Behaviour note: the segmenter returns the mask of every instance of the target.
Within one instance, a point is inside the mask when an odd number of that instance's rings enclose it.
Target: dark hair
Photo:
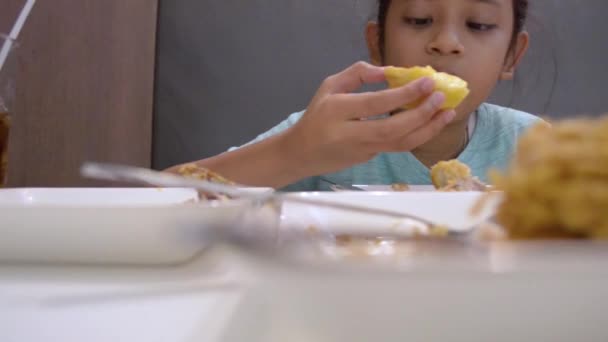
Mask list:
[[[514,28],[511,41],[511,47],[513,47],[516,41],[518,35],[524,28],[528,13],[528,0],[513,0],[514,24]],[[392,0],[378,0],[378,16],[377,20],[379,29],[379,44],[382,55],[384,55],[385,45],[385,31],[387,14]]]

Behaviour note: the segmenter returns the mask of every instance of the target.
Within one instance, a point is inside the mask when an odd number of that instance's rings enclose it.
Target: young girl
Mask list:
[[[371,64],[359,62],[323,82],[305,111],[293,114],[286,120],[248,144],[217,156],[198,161],[197,165],[213,170],[239,183],[255,186],[267,186],[294,191],[325,190],[328,184],[324,179],[341,184],[430,184],[429,167],[440,161],[456,158],[471,167],[473,174],[484,180],[489,169],[505,167],[523,130],[539,120],[530,114],[485,103],[498,81],[512,79],[516,67],[528,48],[528,34],[524,30],[528,6],[528,0],[379,0],[377,22],[367,24],[366,34]],[[445,95],[434,91],[433,80],[421,79],[399,88],[365,93],[353,93],[364,84],[385,82],[383,65],[408,67],[429,65],[440,71],[456,75],[468,82],[471,93],[456,110],[440,111]],[[396,111],[395,109],[420,99],[424,100],[417,108]]]

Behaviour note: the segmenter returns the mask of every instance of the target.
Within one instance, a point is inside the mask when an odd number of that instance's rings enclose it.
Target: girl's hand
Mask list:
[[[367,83],[379,83],[385,81],[384,69],[364,62],[358,62],[345,70],[326,79],[321,85],[300,121],[284,134],[285,148],[298,159],[309,175],[316,175],[337,171],[370,160],[380,152],[390,152],[409,151],[428,141],[441,131],[445,125],[452,121],[455,115],[454,110],[444,111],[439,110],[445,100],[444,94],[437,92],[433,93],[434,85],[432,79],[424,78],[399,88],[363,93],[351,93]],[[426,98],[417,108],[399,112],[385,119],[366,120],[370,117],[392,112],[398,107]]]

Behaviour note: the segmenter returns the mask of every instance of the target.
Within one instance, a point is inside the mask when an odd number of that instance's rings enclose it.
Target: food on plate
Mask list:
[[[462,163],[457,160],[451,160],[449,161],[442,161],[438,163],[431,168],[431,179],[434,186],[439,189],[449,186],[454,183],[459,182],[472,178],[471,170],[468,166]]]
[[[201,180],[219,183],[223,184],[234,185],[235,183],[216,173],[208,169],[199,166],[194,163],[189,163],[182,166],[178,169],[178,174],[187,177],[195,178]]]
[[[504,192],[504,199],[498,209],[497,220],[507,231],[509,237],[514,239],[577,238],[608,239],[608,117],[597,119],[578,119],[561,121],[551,126],[545,123],[539,124],[531,128],[519,141],[515,156],[508,168],[503,174],[494,173],[491,178],[498,188]]]
[[[177,172],[181,176],[193,178],[222,184],[231,185],[235,185],[235,182],[229,180],[222,176],[217,173],[205,168],[199,166],[194,163],[189,163],[180,167]],[[203,192],[199,192],[200,199],[214,199],[223,200],[230,198],[227,196],[220,196],[212,195]]]
[[[454,109],[469,95],[468,83],[460,78],[443,72],[438,72],[430,66],[424,67],[419,66],[408,68],[394,67],[390,66],[385,69],[385,74],[389,88],[394,88],[399,87],[423,77],[429,77],[435,81],[435,90],[444,93],[446,98],[444,103],[441,109]],[[413,103],[405,106],[406,109],[415,107],[420,103]]]
[[[485,191],[488,187],[476,177],[472,175],[471,170],[467,165],[457,160],[452,160],[448,161],[442,161],[433,166],[430,171],[432,182],[436,189],[442,191]]]
[[[409,191],[410,189],[408,185],[409,184],[401,183],[395,183],[391,185],[391,189],[394,191],[398,192],[402,192]]]

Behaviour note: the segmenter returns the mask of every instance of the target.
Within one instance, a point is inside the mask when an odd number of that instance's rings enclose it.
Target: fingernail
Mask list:
[[[435,85],[433,80],[425,77],[420,82],[419,88],[422,92],[427,93],[429,93],[433,90]]]
[[[444,113],[444,119],[446,123],[449,123],[453,121],[456,115],[456,112],[453,110],[449,110]]]
[[[439,92],[436,92],[432,94],[431,99],[431,103],[436,106],[438,106],[442,105],[445,99],[445,95],[443,93]]]

